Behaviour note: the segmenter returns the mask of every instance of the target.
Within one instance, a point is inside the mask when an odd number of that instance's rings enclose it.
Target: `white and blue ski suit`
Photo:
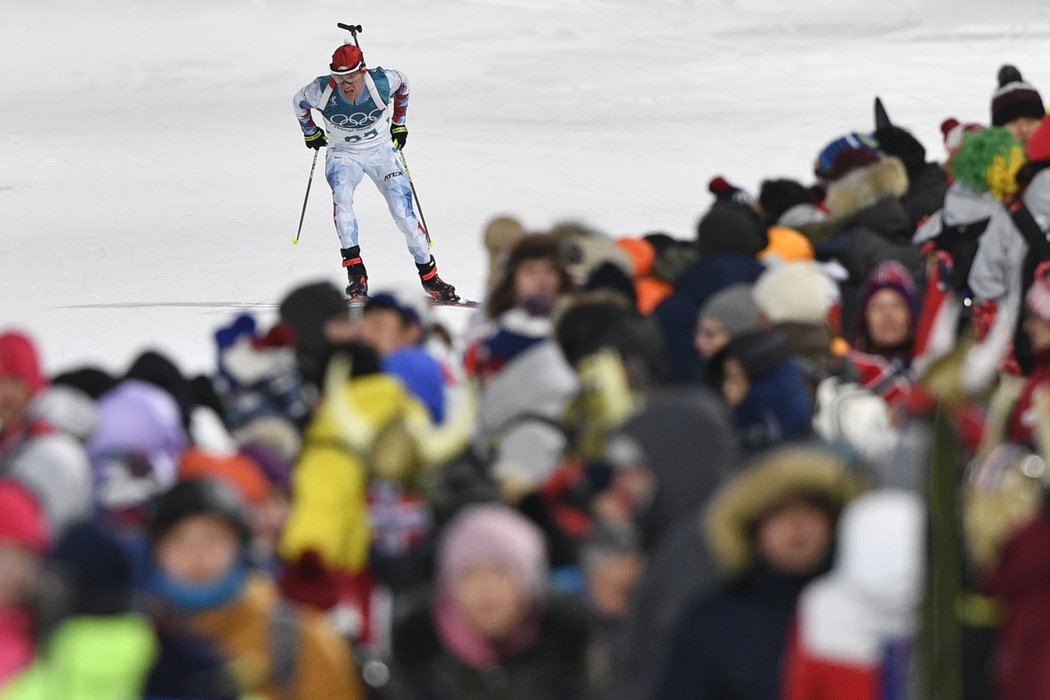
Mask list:
[[[402,72],[376,67],[366,71],[365,86],[354,102],[350,102],[337,87],[330,75],[320,76],[298,91],[293,99],[295,113],[304,135],[314,134],[319,127],[315,124],[310,109],[318,109],[324,120],[327,138],[326,161],[326,177],[333,193],[335,223],[342,249],[359,246],[359,225],[353,210],[353,194],[364,175],[368,175],[383,195],[394,220],[404,235],[409,249],[416,263],[426,263],[431,259],[426,237],[414,211],[410,186],[390,137],[391,123],[401,125],[405,123],[409,94],[408,81]]]

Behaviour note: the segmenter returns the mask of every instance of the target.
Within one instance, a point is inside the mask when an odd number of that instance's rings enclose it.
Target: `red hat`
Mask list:
[[[1034,133],[1026,145],[1026,153],[1028,161],[1031,162],[1050,160],[1050,125],[1050,114],[1043,117],[1040,127]]]
[[[35,346],[30,338],[23,334],[15,331],[8,331],[0,335],[0,378],[12,378],[20,380],[28,386],[32,394],[36,393],[48,384],[47,379],[41,369],[38,353]]]
[[[333,54],[330,69],[333,74],[349,74],[364,69],[365,65],[362,53],[358,47],[352,44],[345,44],[337,48]]]
[[[877,163],[881,160],[878,153],[868,148],[845,148],[835,156],[828,176],[831,181],[836,181],[854,171]]]
[[[0,512],[5,515],[0,519],[0,543],[12,542],[34,552],[41,553],[48,547],[50,538],[48,524],[42,508],[34,494],[18,482],[7,479],[0,479]]]
[[[949,154],[953,154],[962,146],[964,133],[977,133],[983,130],[983,126],[976,123],[961,123],[953,117],[949,117],[941,123],[940,128],[944,138],[944,145]]]

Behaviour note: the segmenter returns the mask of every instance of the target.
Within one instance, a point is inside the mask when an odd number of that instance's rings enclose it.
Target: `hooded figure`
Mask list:
[[[718,698],[728,700],[756,700],[779,697],[780,669],[798,594],[809,581],[827,570],[832,556],[835,524],[843,504],[855,495],[860,484],[840,458],[829,451],[811,447],[793,447],[770,451],[726,483],[715,495],[704,512],[703,527],[719,568],[728,576],[719,588],[700,597],[678,620],[657,699]]]
[[[918,495],[902,491],[885,490],[866,493],[847,505],[840,520],[835,564],[832,571],[809,584],[799,598],[796,628],[788,654],[784,699],[805,700],[818,697],[870,700],[891,697],[906,697],[910,646],[918,626],[918,609],[922,598],[925,551],[925,510]]]
[[[803,438],[809,434],[813,405],[800,368],[784,336],[776,331],[759,330],[739,335],[714,357],[709,368],[709,382],[719,390],[734,412],[734,427],[744,449],[749,452],[757,452],[780,443]]]
[[[394,632],[393,697],[467,700],[496,697],[523,700],[531,698],[572,699],[583,697],[586,689],[585,654],[588,639],[586,615],[580,606],[548,595],[547,553],[542,532],[522,515],[503,504],[469,505],[447,525],[438,547],[436,588],[431,606],[410,615]]]

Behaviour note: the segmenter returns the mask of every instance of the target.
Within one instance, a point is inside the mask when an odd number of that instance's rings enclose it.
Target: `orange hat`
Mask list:
[[[793,229],[782,226],[771,226],[767,233],[769,243],[766,248],[758,253],[758,258],[764,260],[768,257],[773,256],[784,262],[803,260],[813,260],[815,256],[812,244],[806,236]]]
[[[652,243],[644,239],[624,237],[616,240],[615,244],[630,256],[635,277],[641,277],[651,274],[657,253]]]
[[[194,447],[184,452],[181,459],[180,480],[208,477],[224,481],[237,490],[243,499],[250,504],[258,504],[264,500],[270,489],[270,484],[263,472],[256,462],[246,455],[239,453],[228,455],[212,453]]]

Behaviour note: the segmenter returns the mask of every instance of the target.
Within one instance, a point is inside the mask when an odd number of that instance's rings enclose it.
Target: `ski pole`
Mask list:
[[[363,33],[362,25],[349,25],[341,22],[337,23],[337,27],[350,32],[356,48],[360,48],[357,37],[357,33]]]
[[[297,245],[300,237],[306,209],[313,176],[319,152],[320,149],[314,149],[314,153],[307,186],[297,232],[293,240],[293,245]]]
[[[425,236],[428,243],[428,247],[433,249],[434,245],[429,234],[429,232],[418,196],[403,150],[398,149],[398,153],[406,174],[419,216],[419,219]]]

